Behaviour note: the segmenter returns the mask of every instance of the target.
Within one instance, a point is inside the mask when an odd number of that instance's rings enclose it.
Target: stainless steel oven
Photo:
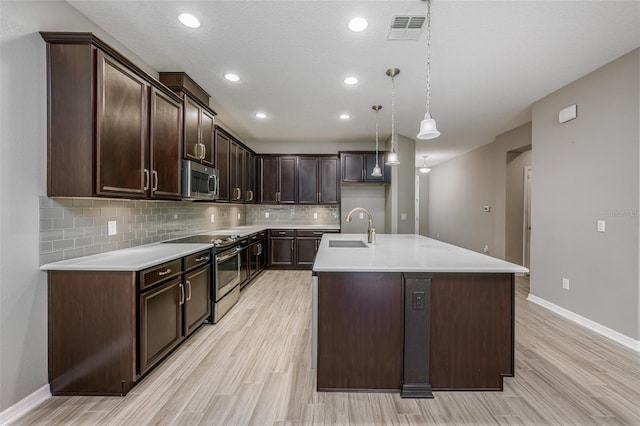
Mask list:
[[[215,275],[214,282],[215,282],[213,318],[214,323],[218,322],[231,308],[239,299],[240,295],[241,269],[242,264],[241,257],[242,248],[238,246],[220,252],[216,254],[214,267]]]

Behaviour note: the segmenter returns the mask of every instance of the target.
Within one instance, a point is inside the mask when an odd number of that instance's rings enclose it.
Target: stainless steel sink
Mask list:
[[[358,240],[329,240],[329,247],[355,248],[367,248],[368,246],[364,241]]]

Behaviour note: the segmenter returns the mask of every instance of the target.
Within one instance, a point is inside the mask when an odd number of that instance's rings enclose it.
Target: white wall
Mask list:
[[[0,229],[0,412],[47,384],[47,299],[46,274],[39,270],[39,196],[46,194],[46,47],[38,31],[86,31],[93,32],[138,64],[142,69],[149,70],[138,58],[63,1],[13,1],[1,0],[0,5],[0,94]]]
[[[640,50],[636,50],[570,84],[534,103],[532,108],[533,130],[532,231],[531,266],[531,293],[536,296],[639,341],[639,285],[638,278],[640,101]],[[558,113],[562,108],[577,103],[578,118],[563,124],[558,123]],[[606,220],[606,233],[596,232],[596,220]],[[570,291],[563,290],[560,283],[563,277],[570,279]]]

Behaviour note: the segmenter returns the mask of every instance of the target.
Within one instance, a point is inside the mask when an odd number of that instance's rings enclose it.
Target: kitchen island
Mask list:
[[[503,377],[514,375],[514,274],[529,272],[524,267],[422,236],[389,234],[378,235],[376,244],[366,244],[366,236],[359,234],[324,235],[313,267],[313,333],[313,365],[317,367],[317,387],[319,391],[400,391],[403,397],[432,397],[431,390],[501,390]]]

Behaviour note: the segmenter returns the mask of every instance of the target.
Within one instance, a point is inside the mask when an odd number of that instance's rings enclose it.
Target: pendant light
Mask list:
[[[426,161],[427,155],[423,156],[423,166],[419,168],[418,169],[419,172],[423,174],[428,174],[431,170],[431,169],[427,167]]]
[[[433,139],[438,137],[440,133],[437,129],[435,119],[432,118],[430,112],[430,98],[431,94],[430,79],[431,44],[431,0],[426,0],[427,4],[427,30],[426,34],[427,42],[427,70],[426,74],[427,82],[427,90],[426,113],[420,125],[420,129],[417,138],[424,140]]]
[[[395,149],[395,141],[396,137],[395,126],[395,82],[394,78],[399,74],[400,70],[396,68],[389,68],[386,72],[387,75],[391,77],[392,85],[391,112],[392,127],[391,130],[391,150],[388,154],[386,163],[384,164],[391,166],[396,166],[400,164],[398,159],[398,155]]]
[[[381,169],[378,163],[378,157],[379,135],[379,111],[383,107],[380,105],[375,105],[371,108],[376,112],[375,133],[375,144],[376,142],[375,155],[376,162],[371,175],[373,177],[382,177]]]

